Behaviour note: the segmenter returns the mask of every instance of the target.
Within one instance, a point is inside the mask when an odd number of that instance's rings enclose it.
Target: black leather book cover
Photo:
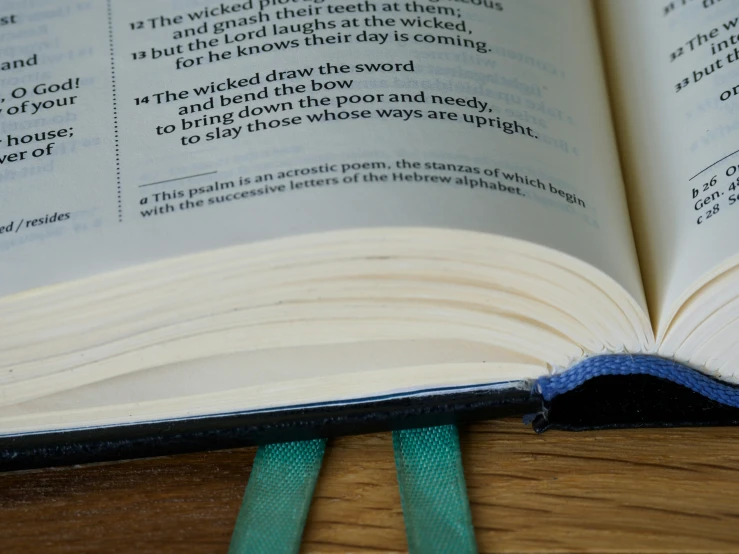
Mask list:
[[[739,425],[739,409],[716,402],[686,387],[665,379],[649,375],[637,374],[633,375],[607,375],[593,378],[572,390],[543,403],[542,411],[533,421],[534,428],[538,433],[550,429],[574,431],[615,428],[699,426]]]
[[[258,444],[299,440],[465,422],[540,412],[542,399],[531,393],[528,384],[510,387],[369,400],[352,404],[312,406],[274,411],[265,411],[200,418],[14,436],[0,438],[0,471],[27,469],[158,456],[209,450],[243,447]]]
[[[448,424],[456,424],[512,416],[523,417],[538,433],[551,429],[574,431],[601,429],[655,427],[739,425],[739,409],[724,405],[667,379],[638,374],[634,375],[607,375],[593,378],[576,388],[547,401],[533,391],[533,384],[521,383],[509,387],[372,399],[350,404],[310,406],[199,418],[13,436],[0,438],[0,471],[18,470],[129,459],[249,446],[253,445]]]

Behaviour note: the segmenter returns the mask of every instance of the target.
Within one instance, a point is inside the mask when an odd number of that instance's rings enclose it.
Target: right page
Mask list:
[[[733,0],[604,0],[597,3],[602,37],[608,65],[612,97],[632,215],[651,313],[658,335],[663,335],[681,303],[701,285],[734,263],[739,250],[739,71],[739,1]]]

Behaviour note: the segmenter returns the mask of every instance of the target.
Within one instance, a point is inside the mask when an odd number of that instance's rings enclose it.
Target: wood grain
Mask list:
[[[514,419],[473,425],[461,431],[466,475],[480,552],[739,552],[739,428],[607,431],[574,434],[551,432],[538,436]],[[0,552],[98,553],[188,553],[225,552],[255,452],[252,448],[157,459],[0,475]],[[375,552],[406,551],[405,537],[389,433],[336,439],[328,450],[304,536],[303,552]]]

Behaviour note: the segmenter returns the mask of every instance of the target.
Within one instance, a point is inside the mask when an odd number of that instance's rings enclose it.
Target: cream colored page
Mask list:
[[[586,1],[497,1],[413,0],[406,2],[316,0],[176,1],[121,0],[72,2],[3,2],[3,63],[9,67],[0,73],[0,293],[6,294],[160,258],[263,239],[355,227],[424,226],[465,229],[518,237],[566,252],[600,267],[639,299],[643,298],[611,126],[591,4]]]
[[[739,0],[677,0],[669,1],[615,0],[600,2],[609,62],[614,71],[613,90],[626,162],[625,168],[650,305],[660,330],[664,330],[672,313],[684,295],[719,266],[739,254],[739,244],[735,239],[739,233],[739,67]]]

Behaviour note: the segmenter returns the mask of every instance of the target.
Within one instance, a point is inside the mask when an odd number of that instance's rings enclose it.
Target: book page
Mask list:
[[[646,2],[642,0],[607,0],[598,4],[609,65],[612,70],[612,88],[625,162],[624,167],[650,307],[658,328],[663,331],[686,293],[739,253],[739,244],[735,239],[739,231],[739,59],[739,2],[728,0],[667,0],[660,2]]]
[[[413,226],[451,228],[501,234],[555,248],[592,264],[619,282],[640,302],[643,296],[610,118],[592,7],[588,1],[437,0],[383,1],[293,0],[165,1],[129,0],[3,2],[0,82],[0,295],[172,256],[270,238],[361,227]]]

